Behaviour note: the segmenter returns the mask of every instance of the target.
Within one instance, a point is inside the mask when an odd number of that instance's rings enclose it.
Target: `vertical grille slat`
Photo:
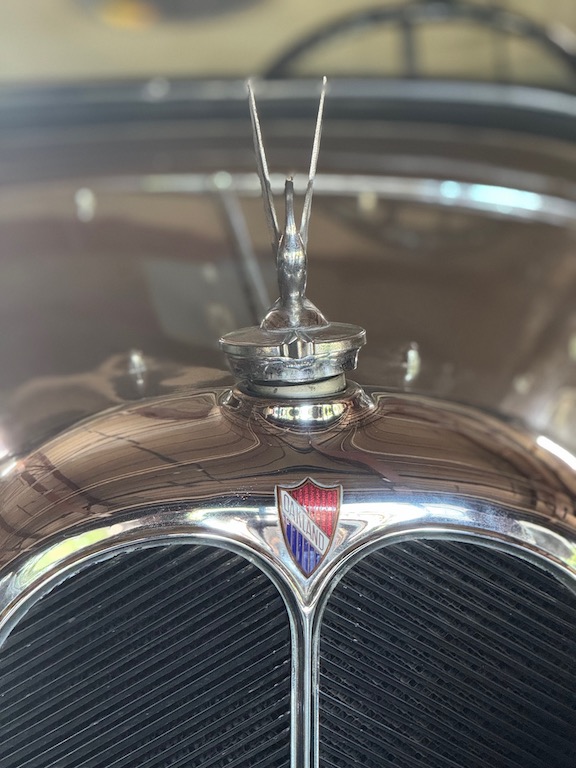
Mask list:
[[[576,595],[550,574],[520,558],[473,544],[443,541],[415,541],[387,546],[363,558],[338,583],[326,606],[320,635],[320,765],[324,768],[348,768],[353,762],[368,768],[485,768],[486,764],[504,768],[574,768],[576,751]]]
[[[195,545],[170,545],[118,555],[102,563],[91,565],[44,596],[13,631],[0,654],[0,764],[4,768],[158,768],[247,765],[248,754],[257,755],[258,765],[268,768],[283,768],[289,765],[291,642],[287,610],[277,589],[259,569],[238,555],[218,548]],[[43,639],[45,622],[49,641]]]

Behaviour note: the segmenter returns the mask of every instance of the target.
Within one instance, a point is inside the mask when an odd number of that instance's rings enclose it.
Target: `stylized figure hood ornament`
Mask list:
[[[357,326],[339,323],[330,323],[313,303],[306,298],[307,260],[306,251],[314,181],[319,151],[326,83],[324,78],[316,125],[308,183],[305,196],[300,228],[296,224],[293,180],[288,178],[285,184],[285,227],[280,231],[273,199],[269,174],[253,90],[249,82],[248,88],[255,149],[266,214],[272,238],[272,244],[277,263],[279,291],[280,296],[267,313],[260,326],[243,329],[228,334],[221,339],[221,345],[235,376],[252,384],[274,384],[283,385],[312,383],[339,376],[344,372],[355,368],[359,349],[365,342],[365,331]]]

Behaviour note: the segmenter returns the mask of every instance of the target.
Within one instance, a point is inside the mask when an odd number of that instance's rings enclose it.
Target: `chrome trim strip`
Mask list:
[[[449,81],[430,78],[420,79],[398,78],[331,78],[330,99],[333,105],[343,101],[349,111],[357,104],[365,108],[368,101],[374,111],[390,102],[408,105],[449,105],[487,107],[505,110],[525,110],[538,116],[576,118],[576,96],[569,92],[529,85],[463,81]],[[158,77],[125,81],[76,85],[72,84],[37,87],[4,85],[0,88],[3,97],[1,113],[13,114],[33,107],[35,117],[41,116],[48,107],[54,121],[54,103],[69,107],[79,102],[84,109],[117,106],[130,110],[139,104],[171,105],[184,107],[188,104],[203,103],[228,105],[238,103],[244,108],[246,100],[245,80],[209,79],[161,78],[161,93],[158,88]],[[293,109],[294,103],[300,100],[317,100],[316,79],[258,80],[259,101],[280,107],[285,104]],[[68,112],[63,109],[63,113],[69,118]]]
[[[319,173],[315,180],[315,190],[318,195],[348,197],[370,194],[384,200],[398,200],[487,213],[500,217],[574,227],[576,218],[576,200],[555,195],[496,184],[467,182],[454,179],[444,179],[354,174]],[[157,174],[140,177],[126,176],[94,180],[89,186],[97,190],[99,195],[108,193],[125,192],[152,194],[213,194],[215,180],[219,174],[191,174]],[[259,180],[256,173],[238,173],[226,175],[227,190],[231,193],[253,197],[260,196]],[[270,174],[273,194],[281,194],[286,179],[280,174]],[[307,182],[307,175],[299,173],[293,176],[295,188],[305,190]]]
[[[311,577],[306,578],[290,557],[280,531],[275,505],[264,507],[174,507],[168,510],[147,509],[135,511],[122,521],[69,536],[17,563],[0,581],[0,636],[1,640],[21,615],[22,607],[48,587],[87,562],[113,555],[117,550],[177,542],[191,537],[201,543],[228,548],[238,552],[262,569],[282,592],[296,602],[303,617],[311,614],[344,571],[367,552],[392,540],[417,537],[466,538],[484,539],[494,546],[518,550],[517,554],[540,561],[547,560],[564,573],[567,579],[576,578],[576,532],[554,530],[555,526],[533,521],[535,517],[490,505],[451,503],[442,500],[419,503],[407,499],[400,501],[348,501],[341,506],[339,531],[325,560]]]

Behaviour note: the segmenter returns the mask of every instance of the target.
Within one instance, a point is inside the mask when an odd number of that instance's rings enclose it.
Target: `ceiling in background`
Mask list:
[[[263,73],[282,53],[313,30],[364,7],[358,0],[29,0],[3,0],[0,30],[0,77],[4,82],[76,80],[129,77],[216,76],[244,76]],[[449,23],[419,25],[413,40],[418,52],[418,75],[496,79],[504,57],[507,79],[567,87],[571,85],[565,65],[535,42],[508,35],[495,35],[492,29],[460,20]],[[294,69],[295,74],[338,74],[395,76],[404,74],[402,38],[397,25],[382,25],[338,36],[302,58]],[[553,37],[574,45],[576,26],[576,2],[572,0],[501,0],[500,6],[548,26]],[[400,0],[381,0],[379,7],[407,5]],[[470,0],[470,6],[490,8],[494,2]]]

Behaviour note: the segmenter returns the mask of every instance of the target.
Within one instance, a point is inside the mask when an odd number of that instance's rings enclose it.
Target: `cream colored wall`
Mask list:
[[[146,23],[146,14],[142,15],[140,27],[111,26],[85,9],[78,0],[2,0],[0,12],[0,79],[11,81],[49,79],[105,78],[118,76],[227,75],[236,73],[241,76],[262,71],[276,55],[317,25],[361,7],[375,5],[375,0],[263,0],[237,12],[187,23]],[[487,54],[482,34],[456,29],[447,36],[437,30],[426,30],[422,47],[422,60],[429,71],[461,71],[467,75],[485,71]],[[374,66],[376,56],[386,74],[398,73],[398,59],[395,55],[396,39],[389,31],[365,44],[352,39],[345,41],[340,49],[332,47],[322,53],[318,66],[354,60],[368,69]],[[560,22],[576,31],[576,0],[502,0],[502,5],[547,23]],[[518,67],[536,75],[548,67],[529,46],[528,51],[520,54]],[[118,3],[136,3],[140,0],[108,0],[108,16],[122,21]],[[393,4],[392,0],[381,0],[382,4]],[[125,5],[124,22],[128,18]]]

